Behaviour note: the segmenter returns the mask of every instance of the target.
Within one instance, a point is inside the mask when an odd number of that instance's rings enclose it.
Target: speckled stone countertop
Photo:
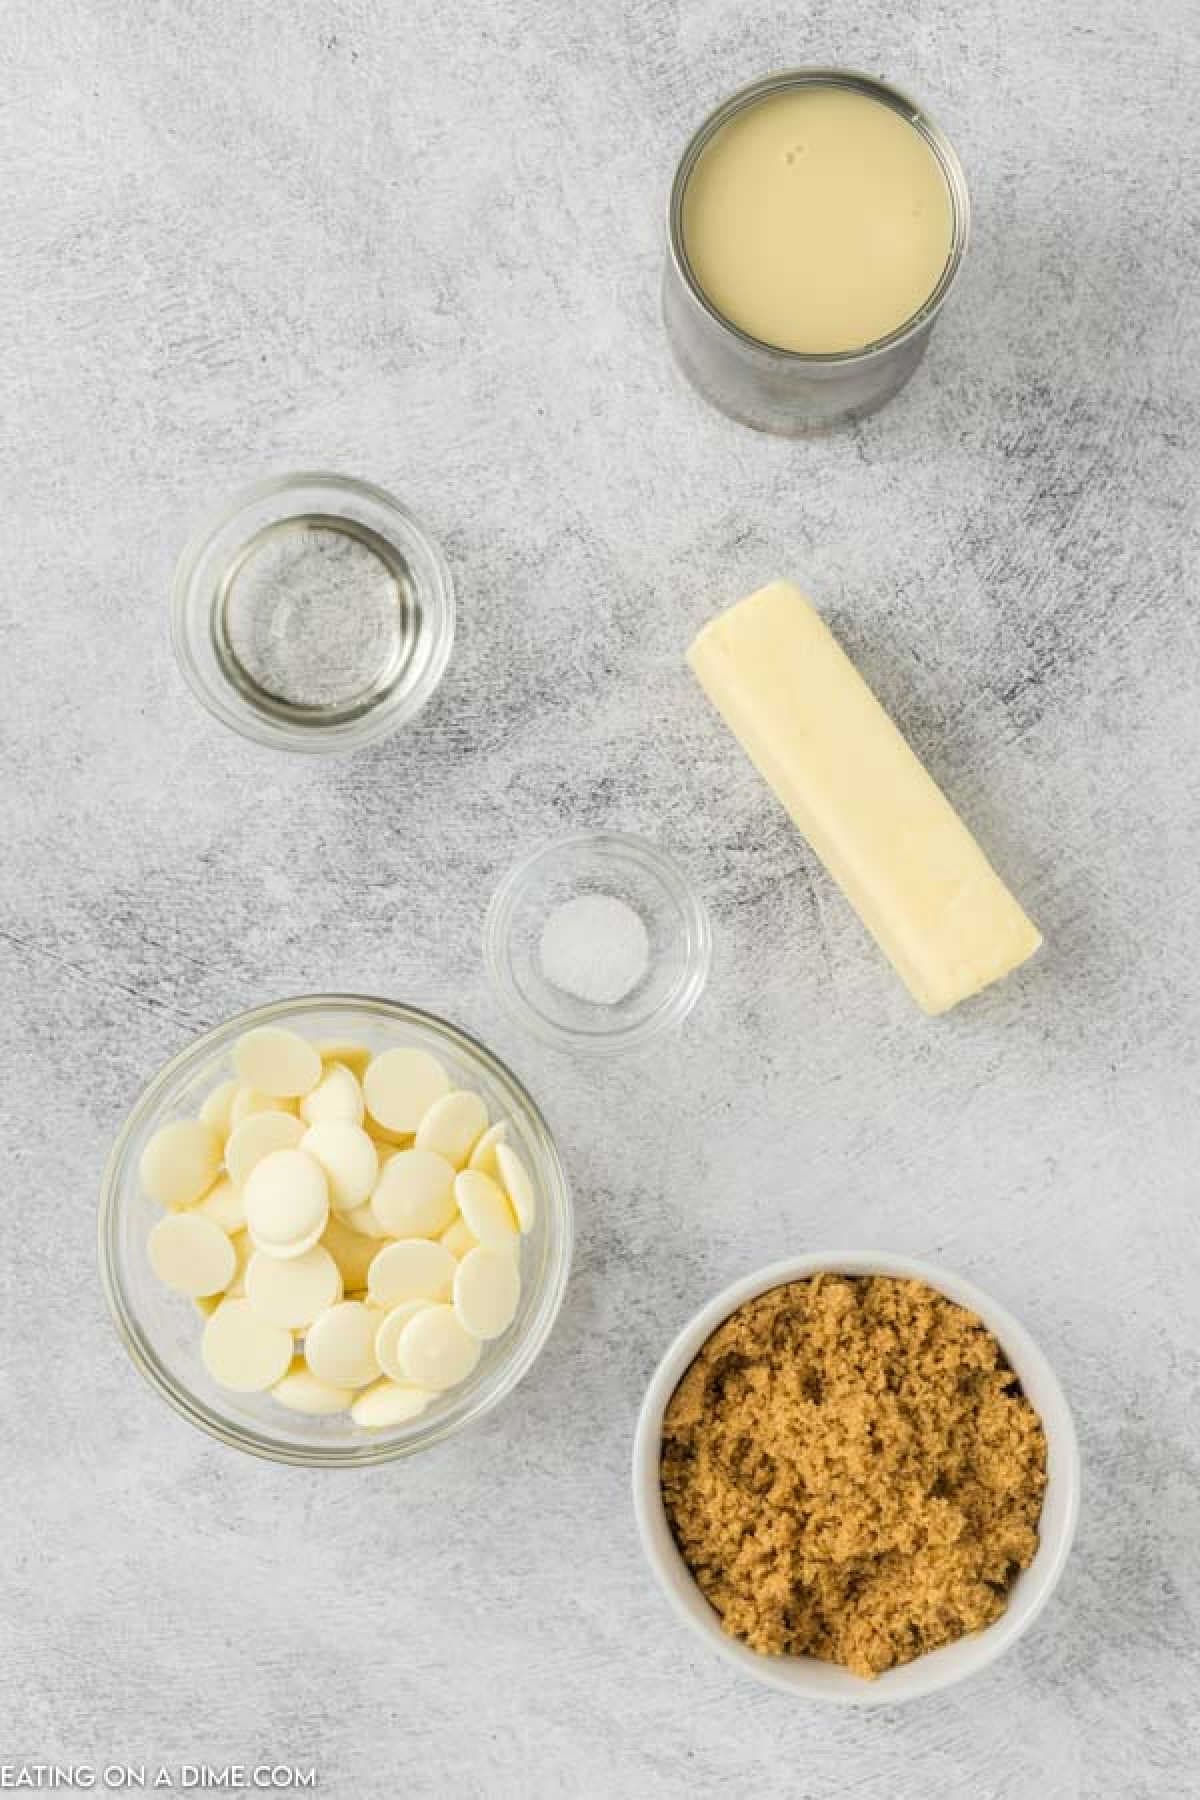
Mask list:
[[[847,4],[637,0],[452,7],[439,0],[7,1],[0,42],[3,789],[0,942],[7,1206],[2,1281],[0,1761],[313,1764],[329,1797],[785,1795],[791,1800],[1051,1800],[1182,1795],[1196,1788],[1200,1525],[1197,1285],[1200,1239],[1199,257],[1200,41],[1190,0]],[[133,1372],[105,1313],[94,1266],[94,1196],[107,1145],[143,1080],[198,1029],[272,995],[333,987],[390,993],[448,1012],[512,1059],[552,1118],[578,1198],[577,1268],[552,1343],[520,1391],[480,1428],[411,1465],[334,1478],[257,1464],[195,1434]],[[1087,1485],[1077,1553],[1034,1633],[989,1673],[948,1695],[883,1715],[816,1712],[737,1679],[677,1626],[643,1567],[627,1497],[631,1427],[644,1382],[674,1329],[719,1285],[791,1250],[880,1245],[942,1259],[1010,1304],[1051,1355],[1078,1412]],[[709,412],[675,375],[657,321],[662,207],[674,156],[709,103],[766,68],[828,60],[882,72],[923,97],[963,154],[977,211],[970,260],[923,369],[899,400],[867,424],[815,444],[763,440]],[[1047,935],[1047,950],[1020,976],[938,1023],[921,1018],[685,673],[683,647],[714,610],[779,574],[810,591]],[[248,480],[300,466],[343,468],[398,492],[443,540],[460,593],[460,637],[447,679],[415,729],[349,759],[294,760],[245,744],[201,712],[172,663],[165,600],[180,543],[207,510]],[[479,956],[484,902],[510,861],[562,829],[601,824],[650,834],[676,853],[710,903],[717,947],[710,989],[675,1043],[597,1074],[520,1036],[497,1012]]]

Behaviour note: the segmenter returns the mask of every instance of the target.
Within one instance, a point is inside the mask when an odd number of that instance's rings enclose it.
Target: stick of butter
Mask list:
[[[687,655],[701,685],[850,901],[921,1007],[931,1015],[943,1012],[1010,972],[1037,951],[1042,937],[987,861],[981,849],[808,601],[792,584],[780,581],[752,594],[703,628]]]

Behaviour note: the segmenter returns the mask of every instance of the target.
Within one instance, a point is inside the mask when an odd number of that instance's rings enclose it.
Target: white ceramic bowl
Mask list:
[[[673,1608],[712,1648],[746,1675],[801,1699],[854,1705],[892,1705],[946,1688],[991,1664],[1027,1630],[1047,1602],[1061,1574],[1075,1534],[1080,1494],[1079,1453],[1070,1409],[1050,1365],[1022,1326],[1002,1307],[962,1277],[910,1258],[883,1252],[849,1251],[809,1255],[777,1263],[739,1281],[712,1299],[675,1338],[651,1380],[637,1422],[633,1460],[633,1498],[641,1540],[650,1565]],[[772,1288],[824,1272],[909,1278],[921,1281],[977,1314],[1000,1343],[1027,1396],[1043,1421],[1048,1449],[1048,1481],[1039,1527],[1040,1545],[1032,1564],[1015,1579],[1004,1614],[989,1627],[867,1681],[839,1666],[806,1657],[762,1656],[727,1634],[682,1559],[667,1522],[659,1481],[662,1417],[675,1388],[706,1340],[743,1303]]]

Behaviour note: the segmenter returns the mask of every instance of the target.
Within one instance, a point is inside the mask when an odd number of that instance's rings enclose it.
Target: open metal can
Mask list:
[[[804,68],[774,73],[743,88],[719,105],[701,124],[684,151],[671,186],[662,308],[668,339],[682,371],[707,400],[735,420],[759,430],[787,436],[806,435],[873,412],[898,392],[919,364],[934,323],[956,279],[969,240],[970,206],[965,176],[953,147],[920,105],[890,85],[861,73],[827,68]],[[896,110],[922,137],[943,171],[950,195],[952,222],[949,252],[938,281],[923,304],[894,331],[860,348],[833,352],[813,352],[781,348],[747,334],[719,312],[703,290],[690,263],[684,234],[684,201],[690,177],[702,152],[734,115],[776,93],[805,85],[848,88]]]

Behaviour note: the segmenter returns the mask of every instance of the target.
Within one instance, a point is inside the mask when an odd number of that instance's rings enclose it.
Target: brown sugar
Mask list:
[[[1047,1462],[1043,1428],[994,1337],[975,1315],[914,1279],[823,1275],[773,1289],[744,1304],[708,1339],[671,1398],[663,1422],[661,1481],[668,1522],[689,1569],[728,1632],[761,1653],[815,1656],[869,1678],[989,1624],[1004,1611],[1010,1585],[1036,1553]]]

